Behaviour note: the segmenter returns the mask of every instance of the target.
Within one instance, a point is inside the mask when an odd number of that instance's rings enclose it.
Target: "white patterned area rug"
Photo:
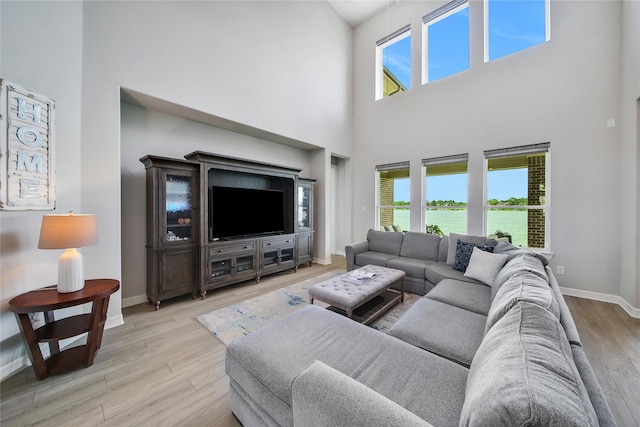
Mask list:
[[[330,272],[278,290],[234,304],[230,306],[201,315],[196,318],[201,324],[224,344],[227,345],[243,335],[247,335],[268,323],[295,311],[309,304],[308,290],[310,286],[321,282],[343,273]],[[398,304],[369,326],[386,333],[395,322],[420,296],[406,292],[404,302]],[[314,302],[314,304],[326,307],[326,304]]]

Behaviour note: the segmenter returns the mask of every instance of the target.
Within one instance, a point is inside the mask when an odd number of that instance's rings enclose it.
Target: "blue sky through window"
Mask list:
[[[517,198],[523,198],[527,197],[528,185],[528,172],[526,168],[518,169],[489,171],[488,176],[488,199],[507,200],[512,197]],[[427,201],[440,200],[453,200],[459,202],[467,202],[467,174],[454,174],[452,175],[443,175],[427,177],[426,188]],[[410,201],[409,188],[409,178],[405,179],[396,179],[394,182],[394,201]]]
[[[433,81],[459,72],[469,68],[469,7],[465,8],[447,17],[428,26],[427,41],[428,39],[428,81]]]
[[[545,42],[546,38],[545,0],[488,0],[488,5],[488,59],[493,60],[510,54]]]
[[[383,49],[383,65],[404,85],[406,89],[409,89],[411,84],[411,37],[407,37],[388,46]]]

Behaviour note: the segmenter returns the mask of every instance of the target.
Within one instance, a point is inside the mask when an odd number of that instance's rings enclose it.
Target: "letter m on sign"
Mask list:
[[[55,125],[55,101],[0,78],[0,210],[50,210],[55,208],[55,166],[54,160]]]

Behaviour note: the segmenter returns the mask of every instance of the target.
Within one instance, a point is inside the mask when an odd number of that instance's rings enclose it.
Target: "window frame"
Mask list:
[[[488,215],[490,209],[537,210],[545,211],[544,248],[526,246],[526,248],[537,252],[551,253],[551,231],[550,227],[551,223],[551,163],[550,142],[512,147],[507,148],[484,151],[483,182],[483,231],[484,235],[488,235]],[[488,200],[488,175],[489,169],[488,164],[490,159],[514,157],[538,153],[545,153],[545,201],[544,205],[529,205],[523,206],[501,205],[489,205]]]
[[[436,206],[430,208],[426,204],[428,201],[426,197],[427,185],[427,170],[428,166],[433,166],[460,163],[465,162],[467,170],[466,172],[467,178],[466,182],[467,204],[465,208],[466,213],[465,224],[465,235],[469,228],[469,182],[470,178],[469,169],[469,154],[467,153],[462,154],[429,158],[422,159],[421,163],[422,165],[422,175],[421,179],[423,187],[421,197],[421,226],[422,230],[426,231],[427,223],[427,212],[429,209],[434,210],[450,210],[451,208]]]
[[[469,0],[454,0],[422,17],[422,62],[421,60],[422,72],[421,81],[423,85],[437,80],[430,80],[428,73],[429,68],[428,43],[428,30],[429,26],[445,19],[464,9],[469,9]],[[470,69],[470,60],[469,66],[465,69],[441,78],[445,78],[458,73]],[[470,40],[468,40],[468,52],[470,56],[471,45]],[[471,20],[471,16],[469,14],[469,20]]]
[[[409,213],[409,225],[410,227],[411,208],[410,210],[411,202],[411,191],[410,168],[410,161],[400,162],[388,164],[376,165],[375,170],[375,229],[379,230],[383,227],[381,224],[381,209],[396,209],[396,205],[381,205],[380,186],[380,173],[382,172],[408,169],[409,187],[409,203],[405,208],[404,205],[401,209],[406,209]]]
[[[375,67],[375,100],[377,101],[388,97],[392,95],[385,97],[384,94],[384,49],[406,38],[411,37],[411,25],[408,24],[376,42]],[[413,61],[411,61],[411,68],[413,68]],[[405,89],[410,91],[410,87]],[[410,60],[411,56],[411,48],[410,51]],[[410,74],[413,74],[412,70]]]
[[[489,58],[489,1],[499,1],[497,0],[483,0],[483,10],[484,54],[484,63],[491,62],[522,51],[539,45],[544,43],[533,45],[521,50],[517,51],[492,59]],[[551,24],[550,20],[551,10],[551,0],[544,0],[545,4],[545,43],[551,41]],[[517,1],[515,0],[506,0],[509,1]]]

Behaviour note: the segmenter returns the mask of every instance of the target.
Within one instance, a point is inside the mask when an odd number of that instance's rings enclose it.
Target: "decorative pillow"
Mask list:
[[[458,240],[456,247],[456,255],[454,264],[453,268],[459,271],[464,272],[466,271],[472,254],[473,248],[475,247],[483,251],[489,252],[493,252],[494,247],[474,244],[474,243],[465,242]]]
[[[457,247],[457,241],[473,243],[477,245],[487,245],[487,237],[465,235],[453,233],[449,233],[449,241],[447,257],[446,264],[453,266],[455,262],[456,251]]]
[[[481,250],[476,247],[473,249],[469,263],[464,276],[478,280],[491,287],[497,274],[507,261],[508,255],[504,254],[496,254]]]

